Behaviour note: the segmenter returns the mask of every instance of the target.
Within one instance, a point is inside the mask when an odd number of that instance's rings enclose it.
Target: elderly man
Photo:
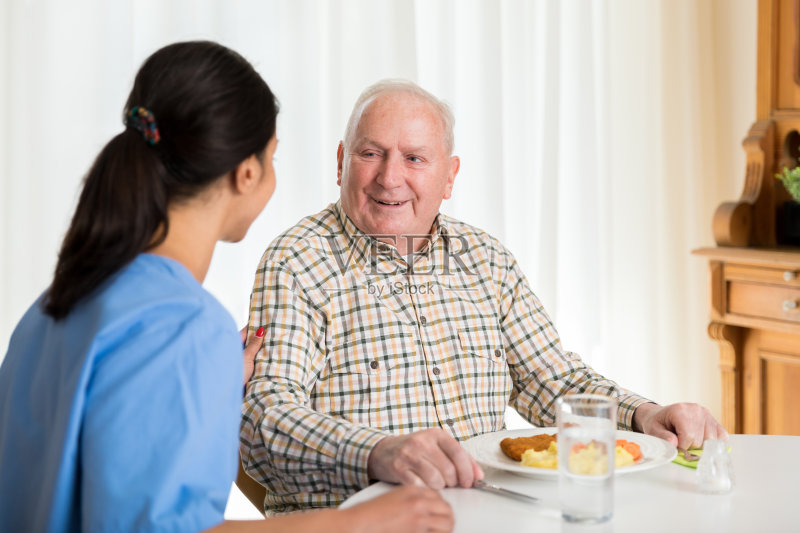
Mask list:
[[[439,213],[442,200],[450,197],[460,162],[453,154],[453,117],[446,105],[411,82],[383,81],[365,90],[356,103],[337,153],[340,200],[283,233],[268,247],[258,269],[251,301],[250,324],[265,326],[264,348],[257,357],[254,377],[247,386],[240,447],[247,472],[267,488],[266,509],[275,513],[337,504],[375,479],[434,487],[469,486],[484,473],[457,441],[503,428],[507,404],[538,427],[555,424],[555,400],[566,392],[595,392],[619,399],[618,427],[653,434],[686,449],[709,438],[727,438],[727,433],[704,408],[690,403],[660,407],[595,373],[576,355],[562,349],[557,332],[509,251],[485,232]]]

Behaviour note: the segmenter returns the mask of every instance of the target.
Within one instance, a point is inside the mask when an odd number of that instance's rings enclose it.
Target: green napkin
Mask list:
[[[691,461],[687,460],[681,450],[678,450],[678,453],[673,462],[680,465],[696,469],[699,459]],[[698,456],[702,455],[703,449],[689,449],[688,452]]]
[[[671,461],[679,465],[691,468],[696,469],[700,458],[692,461],[687,460],[684,456],[682,451],[678,450],[678,455]],[[699,456],[701,456],[703,452],[703,449],[688,449],[689,453]],[[732,447],[728,446],[727,450],[729,454]]]

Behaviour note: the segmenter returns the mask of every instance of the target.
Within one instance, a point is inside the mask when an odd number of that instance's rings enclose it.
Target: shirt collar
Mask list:
[[[360,230],[344,212],[341,205],[341,199],[335,203],[335,212],[342,229],[344,239],[352,253],[353,259],[360,263],[366,263],[369,261],[372,244],[373,239]]]
[[[357,227],[342,209],[341,200],[338,200],[335,205],[335,211],[344,233],[344,237],[353,251],[353,258],[360,262],[369,262],[376,255],[381,255],[385,258],[392,256],[396,259],[406,261],[405,257],[401,256],[394,246],[380,242],[366,234]],[[441,214],[437,214],[431,229],[431,239],[415,254],[413,258],[429,257],[432,250],[441,237],[447,237],[447,226],[443,219]]]

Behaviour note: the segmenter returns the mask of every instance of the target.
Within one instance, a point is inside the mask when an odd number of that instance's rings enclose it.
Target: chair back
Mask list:
[[[264,515],[264,502],[266,495],[266,489],[259,483],[246,473],[240,460],[237,477],[235,482],[237,487],[254,506]]]

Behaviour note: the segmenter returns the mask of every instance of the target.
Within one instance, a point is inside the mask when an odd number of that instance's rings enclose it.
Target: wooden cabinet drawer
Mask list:
[[[753,282],[777,284],[796,287],[800,288],[800,269],[792,268],[767,268],[756,266],[732,263],[725,265],[725,279],[729,281],[746,281]]]
[[[800,323],[800,287],[796,288],[788,286],[771,285],[730,281],[728,285],[727,304],[727,311],[732,314]]]

